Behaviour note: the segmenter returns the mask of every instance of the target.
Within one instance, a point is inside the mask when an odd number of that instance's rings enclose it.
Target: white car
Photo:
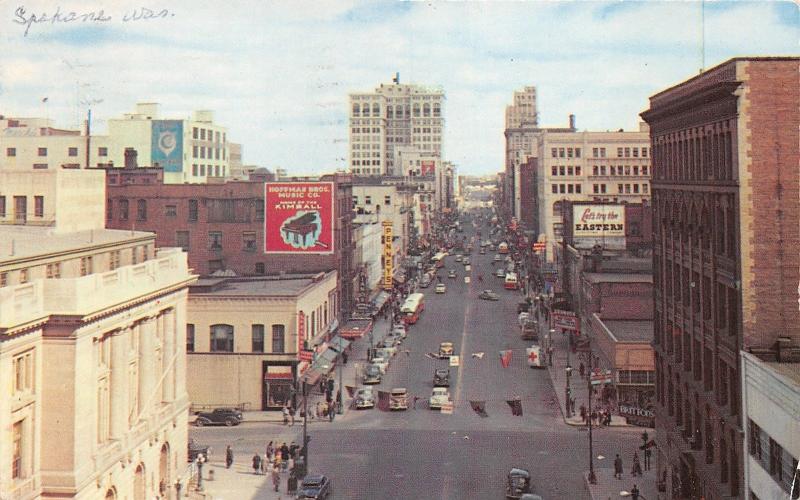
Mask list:
[[[446,291],[446,286],[444,283],[440,283],[436,285],[435,289],[435,293],[440,294],[444,294]]]
[[[379,368],[381,374],[385,374],[388,368],[388,362],[386,358],[380,357],[374,357],[371,362],[371,364]]]
[[[355,398],[355,404],[357,409],[368,408],[375,408],[375,395],[373,389],[370,387],[361,387],[357,392]]]
[[[450,397],[450,393],[446,387],[435,387],[432,391],[431,397],[429,399],[429,409],[441,409],[442,405],[446,404],[451,402]]]
[[[391,333],[393,335],[398,336],[402,338],[406,338],[407,336],[407,329],[402,325],[395,325],[392,330]]]
[[[391,338],[387,338],[379,344],[382,351],[389,354],[389,357],[392,357],[397,354],[397,347],[395,343]]]
[[[520,326],[522,326],[530,316],[530,313],[526,312],[522,312],[519,314],[518,321]]]

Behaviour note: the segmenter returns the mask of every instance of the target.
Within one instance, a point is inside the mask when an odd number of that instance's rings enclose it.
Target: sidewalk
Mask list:
[[[599,468],[595,467],[596,484],[590,484],[588,480],[588,471],[584,473],[584,478],[586,486],[592,500],[613,500],[621,498],[621,492],[630,492],[635,483],[640,492],[639,500],[654,500],[658,498],[656,488],[656,473],[654,468],[648,471],[644,471],[642,476],[636,477],[632,477],[628,469],[622,476],[622,479],[614,479],[613,468]],[[624,498],[632,498],[628,496]]]
[[[554,349],[552,363],[548,369],[562,413],[565,423],[574,426],[586,426],[580,415],[580,405],[585,405],[588,410],[589,402],[588,397],[589,393],[587,380],[580,376],[577,367],[581,361],[576,354],[569,352],[568,336],[556,332],[551,339],[551,344]],[[572,417],[567,417],[566,406],[566,385],[567,381],[566,372],[567,361],[568,357],[573,368],[570,380],[571,397],[575,400],[575,407]],[[612,413],[610,427],[628,426],[626,419]],[[540,336],[547,334],[549,327],[543,316],[539,316],[538,320],[541,327]],[[596,407],[595,402],[593,402],[593,411]]]

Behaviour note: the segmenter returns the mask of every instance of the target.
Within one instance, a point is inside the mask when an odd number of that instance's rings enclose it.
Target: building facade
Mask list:
[[[194,279],[187,266],[186,255],[178,249],[156,248],[154,235],[142,232],[106,230],[103,226],[104,180],[102,172],[80,170],[22,171],[0,172],[0,197],[41,198],[45,216],[38,220],[25,221],[15,218],[0,227],[0,345],[0,379],[5,380],[0,405],[0,493],[11,498],[127,498],[143,500],[157,496],[173,498],[175,481],[182,477],[186,465],[188,401],[185,382],[185,337],[187,285]]]
[[[532,86],[525,86],[522,90],[514,92],[512,104],[507,106],[505,112],[505,167],[508,198],[506,208],[511,215],[520,218],[522,214],[521,205],[523,199],[520,182],[520,167],[531,158],[537,156],[536,151],[537,144],[536,135],[538,128],[538,114],[536,100],[536,88]]]
[[[187,389],[193,408],[235,407],[252,410],[279,410],[290,401],[300,376],[307,370],[312,362],[299,359],[301,350],[306,349],[322,353],[338,317],[336,298],[337,278],[336,271],[300,276],[244,278],[203,278],[189,289],[187,335]]]
[[[400,84],[398,75],[391,85],[382,84],[371,93],[350,93],[349,142],[349,159],[350,171],[356,175],[378,176],[383,175],[404,175],[396,161],[396,147],[409,148],[443,159],[444,102],[445,98],[442,89],[410,84]]]
[[[800,217],[800,180],[798,176],[800,112],[800,89],[797,85],[799,58],[735,58],[651,97],[650,108],[641,115],[649,123],[653,151],[654,311],[654,341],[657,379],[656,432],[658,478],[662,479],[662,498],[704,498],[712,500],[745,496],[743,485],[743,435],[740,350],[769,347],[781,336],[800,339],[796,284],[800,278],[800,254],[795,250],[800,242],[797,222]]]

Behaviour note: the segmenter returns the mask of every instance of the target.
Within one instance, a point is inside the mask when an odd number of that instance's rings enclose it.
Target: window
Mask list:
[[[186,323],[186,351],[187,353],[195,351],[195,324]]]
[[[638,166],[634,166],[633,169],[633,175],[638,176],[639,174],[639,168]]]
[[[255,221],[264,221],[264,214],[265,208],[263,199],[257,199],[255,202]]]
[[[592,149],[593,155],[594,158],[598,157],[599,152],[598,148],[594,148]]]
[[[87,256],[80,259],[80,276],[85,276],[93,273],[93,265],[92,256]],[[134,250],[134,256],[135,254],[135,248]]]
[[[16,155],[16,148],[12,147],[8,147],[6,153],[8,158],[9,157],[15,157]]]
[[[218,324],[210,326],[210,352],[233,352],[234,342],[234,329],[232,325],[222,324]]]
[[[642,166],[642,175],[648,175],[648,166]]]
[[[627,147],[625,148],[624,149],[624,157],[629,158],[631,155],[631,148]]]
[[[557,166],[552,166],[551,169],[551,175],[554,176],[558,175],[558,170]]]
[[[600,148],[600,157],[604,158],[605,156],[606,158],[606,148]]]
[[[34,196],[34,217],[44,217],[44,196]]]
[[[255,264],[255,270],[256,274],[260,274],[261,275],[265,274],[265,267],[264,263],[260,262],[259,262]]]
[[[771,438],[769,438],[769,450],[770,454],[769,473],[780,482],[782,478],[783,471],[782,462],[782,448],[778,443]]]
[[[391,205],[391,197],[390,195],[386,195],[384,198],[384,204],[387,205]]]
[[[597,165],[593,166],[593,171],[592,169],[593,174],[591,175],[597,176],[599,172],[599,169]]]
[[[556,184],[552,184],[552,192],[553,194],[557,194],[558,192],[558,185]]]
[[[558,153],[557,148],[552,148],[551,151],[551,157],[556,158],[558,157]]]
[[[623,149],[624,148],[620,147],[618,148],[617,149],[617,157],[619,158],[623,157]]]
[[[78,155],[78,148],[76,147],[69,147],[68,150],[68,156],[73,157],[77,157]]]
[[[193,139],[198,139],[198,129],[197,127],[193,127],[192,134]]]
[[[575,156],[576,158],[580,158],[581,156],[581,148],[575,148]]]
[[[272,325],[272,353],[285,353],[285,325],[279,324],[281,325]]]
[[[573,148],[567,148],[567,157],[569,158],[573,158]]]
[[[580,194],[581,194],[582,189],[581,184],[576,184],[575,187],[575,193]]]
[[[0,274],[0,287],[6,287],[8,284],[8,274],[7,272],[3,272],[1,273]]]
[[[205,140],[206,138],[206,129],[202,129],[201,127],[200,132],[200,140]]]
[[[633,184],[633,192],[634,194],[638,194],[639,192],[639,184]]]
[[[126,199],[120,199],[119,202],[120,216],[120,220],[124,220],[122,221],[128,220],[129,214],[129,201]]]
[[[189,250],[190,246],[190,235],[189,231],[176,231],[175,236],[175,245],[185,250]]]
[[[264,352],[264,325],[260,324],[252,324],[252,352]]]
[[[256,236],[256,232],[243,232],[243,251],[250,252],[255,252],[257,249]]]
[[[13,394],[30,394],[35,393],[34,350],[30,350],[14,357],[12,362],[14,379],[13,382]]]
[[[143,199],[139,199],[137,202],[137,221],[147,221],[147,200]]]
[[[566,192],[565,185],[566,184],[560,184],[559,187],[559,193],[564,194]]]
[[[565,148],[559,148],[559,156],[560,158],[564,158],[565,156]]]
[[[108,148],[106,147],[99,147],[98,150],[98,156],[103,157],[107,157],[108,155]]]
[[[105,444],[110,438],[110,421],[111,417],[110,404],[110,388],[109,377],[106,376],[98,380],[97,387],[97,408],[96,406],[97,415],[96,436],[98,444]]]
[[[25,479],[25,472],[23,466],[23,455],[24,451],[23,432],[25,422],[25,418],[13,424],[12,431],[12,479]]]
[[[572,184],[568,184],[567,187],[567,192],[568,194],[572,194],[574,191],[574,185]]]
[[[574,171],[573,166],[567,166],[567,175],[572,176],[574,175]]]
[[[648,149],[647,147],[643,147],[642,149],[641,147],[641,156],[643,157],[647,157],[648,155]]]
[[[366,197],[365,195],[365,204],[367,205],[371,205],[371,196],[367,195]]]
[[[192,167],[192,174],[193,176],[197,176],[198,174],[198,166],[197,164],[193,164]]]
[[[24,284],[28,282],[29,280],[29,271],[26,267],[25,269],[21,269],[19,273],[19,282],[20,284]]]
[[[46,157],[47,155],[47,148],[45,147],[39,147],[38,150],[38,156],[41,157]]]
[[[51,263],[46,266],[46,278],[51,279],[57,279],[61,277],[61,268],[60,263]]]
[[[0,217],[5,217],[6,215],[6,197],[4,196],[0,196]]]
[[[219,231],[213,231],[208,233],[209,239],[208,238],[209,250],[220,251],[223,249],[222,243],[222,239],[223,233]]]
[[[176,217],[177,213],[177,206],[175,205],[166,205],[165,208],[165,216],[170,217]]]
[[[575,169],[575,174],[576,176],[580,176],[581,174],[581,168],[580,166],[576,166]]]
[[[118,250],[110,252],[110,258],[109,262],[110,266],[110,270],[114,270],[120,267],[121,255],[121,251]]]
[[[198,221],[198,200],[194,199],[190,199],[188,202],[188,221]]]

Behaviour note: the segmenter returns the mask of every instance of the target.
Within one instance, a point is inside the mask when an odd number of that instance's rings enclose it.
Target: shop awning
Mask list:
[[[338,352],[330,348],[328,349],[318,356],[312,365],[312,369],[316,369],[320,371],[324,374],[327,374],[333,367],[335,363],[336,358],[340,355]]]
[[[330,348],[340,353],[344,351],[350,344],[351,342],[348,340],[339,336],[333,338],[329,344]]]
[[[374,300],[376,310],[377,309],[381,309],[389,299],[390,295],[385,291],[381,291],[376,297]]]

